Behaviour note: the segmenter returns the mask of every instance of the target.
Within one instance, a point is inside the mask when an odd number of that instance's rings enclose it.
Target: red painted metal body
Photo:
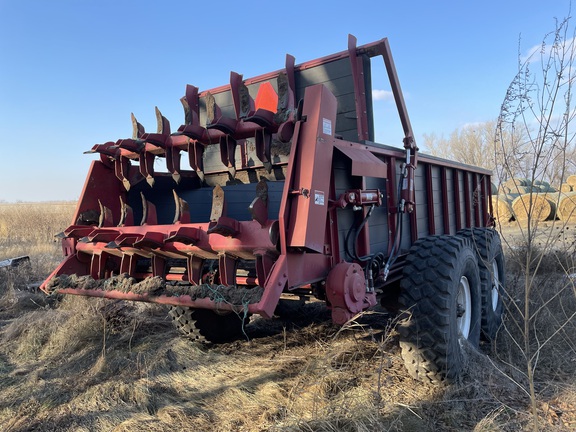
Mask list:
[[[186,122],[172,134],[169,122],[157,109],[158,133],[147,133],[133,117],[134,137],[95,145],[90,152],[101,156],[92,164],[72,223],[61,235],[65,259],[40,288],[48,292],[161,303],[197,308],[246,311],[272,317],[282,293],[313,293],[327,300],[337,324],[376,304],[376,296],[400,278],[403,255],[418,237],[490,224],[488,192],[491,174],[485,170],[419,155],[386,38],[358,48],[350,36],[347,51],[296,66],[293,57],[287,56],[285,69],[248,80],[233,72],[229,85],[202,92],[190,85],[182,99]],[[143,293],[53,283],[64,275],[90,276],[92,280],[105,280],[123,273],[139,282],[153,277],[191,287],[207,284],[264,289],[260,297],[249,305],[207,298],[199,298],[185,291],[175,295],[165,291]],[[405,135],[403,150],[374,143],[368,60],[376,56],[383,56]],[[165,158],[167,171],[156,172],[154,161]],[[187,152],[190,169],[182,169],[181,156]]]

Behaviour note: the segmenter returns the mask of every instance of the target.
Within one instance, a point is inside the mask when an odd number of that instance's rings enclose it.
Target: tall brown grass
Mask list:
[[[305,305],[288,319],[253,319],[246,329],[249,339],[213,347],[197,346],[180,337],[166,317],[166,309],[159,305],[74,297],[50,297],[25,289],[28,282],[47,275],[60,260],[60,247],[51,237],[69,224],[74,205],[54,204],[55,208],[24,205],[0,206],[0,214],[11,240],[3,239],[2,258],[30,254],[32,266],[0,271],[0,430],[14,432],[35,431],[162,431],[185,430],[236,431],[514,431],[525,430],[532,420],[522,345],[523,279],[514,261],[525,255],[518,247],[507,252],[509,269],[506,319],[493,348],[487,344],[479,351],[466,347],[467,366],[462,380],[449,387],[433,387],[413,380],[404,369],[398,346],[394,317],[379,309],[363,314],[340,329],[330,324],[329,313],[320,302]],[[576,325],[572,316],[576,308],[574,282],[564,267],[571,265],[571,254],[546,257],[535,285],[539,287],[538,296],[530,298],[537,304],[530,339],[539,352],[536,390],[540,430],[571,431],[576,429]],[[21,220],[25,215],[36,222],[24,229]],[[51,220],[44,216],[61,212]]]
[[[76,204],[75,202],[45,202],[43,203],[20,203],[10,204],[0,203],[0,260],[26,255],[31,257],[34,269],[39,273],[49,272],[61,259],[61,246],[54,236],[70,225]]]

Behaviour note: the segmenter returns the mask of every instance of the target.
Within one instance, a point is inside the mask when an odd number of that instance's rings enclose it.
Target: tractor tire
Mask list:
[[[478,348],[480,336],[480,316],[481,312],[480,279],[476,256],[468,240],[458,236],[430,236],[416,241],[409,251],[403,271],[399,301],[402,308],[401,320],[398,329],[402,354],[407,369],[412,377],[421,381],[434,383],[453,382],[459,377],[464,365],[464,343]]]
[[[469,239],[473,248],[476,253],[478,262],[481,285],[481,298],[482,303],[481,322],[482,336],[484,340],[493,341],[496,336],[502,322],[503,307],[503,299],[505,283],[505,265],[500,236],[497,231],[489,228],[472,228],[459,231],[456,235]]]
[[[212,310],[204,309],[197,309],[178,306],[172,306],[169,313],[176,328],[185,336],[195,341],[202,343],[211,343],[215,344],[229,342],[241,338],[244,334],[244,327],[249,320],[249,316],[243,317],[242,314],[231,312],[224,314],[219,314]]]

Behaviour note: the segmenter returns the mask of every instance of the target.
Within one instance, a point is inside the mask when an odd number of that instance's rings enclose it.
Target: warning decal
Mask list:
[[[332,123],[330,119],[323,118],[323,133],[327,135],[332,135]]]

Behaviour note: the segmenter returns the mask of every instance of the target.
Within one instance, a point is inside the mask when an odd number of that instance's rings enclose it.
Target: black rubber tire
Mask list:
[[[204,309],[197,309],[178,306],[172,306],[169,313],[176,328],[185,336],[195,341],[203,343],[212,343],[216,344],[220,343],[229,342],[241,338],[244,334],[244,326],[249,322],[249,316],[244,317],[243,315],[232,312],[224,314],[219,314],[212,310]]]
[[[464,363],[463,345],[466,339],[471,346],[478,347],[480,336],[480,278],[476,257],[468,240],[455,236],[431,236],[416,241],[409,251],[403,271],[399,301],[402,308],[402,319],[399,324],[400,344],[405,365],[412,377],[421,381],[435,383],[455,381],[461,374]],[[459,311],[462,318],[469,318],[467,339],[463,337],[459,327],[462,323],[458,318]],[[464,291],[469,293],[468,306],[463,308],[459,303],[459,297]]]
[[[469,239],[473,248],[477,255],[481,284],[481,295],[482,303],[481,322],[482,336],[484,340],[490,341],[494,340],[501,325],[504,306],[503,305],[503,298],[505,291],[505,280],[506,280],[504,255],[502,249],[501,240],[498,232],[490,228],[472,228],[459,231],[457,235]]]

